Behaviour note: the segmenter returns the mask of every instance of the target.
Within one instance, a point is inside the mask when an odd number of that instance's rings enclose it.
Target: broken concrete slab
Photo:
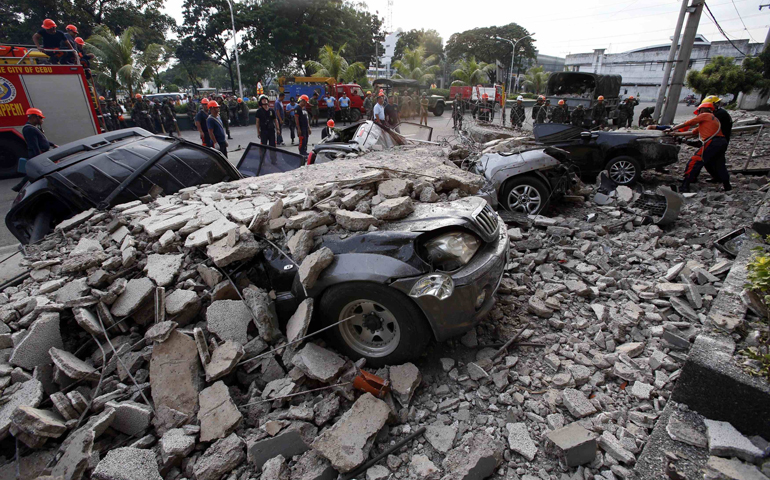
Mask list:
[[[130,447],[123,447],[110,450],[104,458],[97,465],[92,475],[92,480],[162,480],[155,457],[155,453],[151,450],[142,449]]]
[[[212,260],[216,266],[221,268],[236,262],[245,261],[250,259],[257,255],[263,247],[250,233],[240,234],[239,240],[233,246],[227,237],[213,243],[207,247],[207,254]]]
[[[369,214],[353,211],[337,210],[335,217],[338,224],[347,230],[354,231],[367,231],[372,226],[376,226],[381,222],[375,217]]]
[[[286,463],[286,458],[279,454],[266,462],[261,469],[261,473],[260,480],[289,480],[289,469]]]
[[[303,372],[308,377],[325,383],[329,383],[336,379],[341,373],[346,363],[340,356],[313,343],[308,343],[292,359],[293,364]]]
[[[504,445],[486,432],[466,436],[462,443],[448,453],[442,463],[444,470],[451,473],[446,480],[482,480],[493,474],[497,467],[503,461]]]
[[[200,409],[198,413],[198,417],[201,427],[200,441],[207,442],[228,436],[237,427],[243,417],[233,402],[227,387],[222,381],[219,381],[200,392],[199,397]]]
[[[438,423],[436,424],[427,426],[426,431],[424,435],[427,441],[439,452],[445,454],[453,447],[455,438],[457,435],[457,428],[450,425],[443,425]]]
[[[438,478],[439,469],[435,465],[427,456],[418,454],[412,456],[409,466],[409,470],[411,478],[424,479],[429,479]]]
[[[164,433],[159,442],[162,463],[167,464],[171,459],[187,457],[194,449],[196,444],[195,436],[187,434],[185,430],[181,428],[171,429]]]
[[[106,407],[115,409],[115,415],[111,425],[112,428],[127,435],[138,435],[148,429],[153,415],[152,407],[132,401],[125,401],[123,402],[107,402]]]
[[[219,300],[212,303],[209,307],[206,312],[207,327],[210,332],[216,335],[223,341],[231,340],[244,346],[248,341],[247,332],[248,325],[252,319],[252,314],[247,305],[243,301],[237,300]]]
[[[244,354],[244,349],[241,344],[228,340],[216,348],[211,355],[211,361],[205,366],[206,378],[206,382],[213,382],[223,377],[231,372],[236,366]]]
[[[582,392],[572,388],[567,388],[562,393],[562,399],[565,406],[573,416],[579,419],[596,413],[596,408],[585,396]]]
[[[198,480],[219,480],[237,467],[245,460],[246,456],[244,450],[245,446],[245,442],[234,433],[218,441],[207,449],[195,464],[194,471],[195,478]]]
[[[414,210],[414,205],[411,198],[406,196],[388,199],[373,207],[372,210],[372,215],[380,220],[398,220],[410,215]]]
[[[305,259],[312,249],[314,245],[314,241],[312,231],[301,229],[294,233],[288,241],[286,245],[296,263],[300,263]]]
[[[422,376],[418,368],[413,363],[407,363],[402,365],[390,367],[389,372],[392,390],[395,394],[396,398],[403,407],[408,407],[413,395],[420,384],[422,380]]]
[[[161,254],[150,254],[147,258],[146,271],[149,278],[154,281],[157,286],[166,286],[170,285],[178,274],[181,268],[184,256],[181,254],[173,255],[169,254],[165,255]]]
[[[155,286],[150,278],[142,277],[129,280],[123,292],[112,305],[111,314],[117,317],[124,317],[135,313],[151,296],[155,290]]]
[[[200,384],[201,365],[198,356],[195,341],[187,335],[174,329],[167,340],[154,346],[150,363],[150,381],[152,397],[156,410],[164,406],[190,416],[198,410],[198,400]]]
[[[309,450],[301,455],[298,461],[291,467],[291,476],[292,480],[335,480],[338,475],[328,460],[315,450]],[[390,472],[385,469],[389,475]]]
[[[728,457],[737,457],[751,463],[756,463],[764,456],[764,452],[738,431],[734,426],[727,422],[704,419],[707,430],[709,452],[711,456]]]
[[[177,289],[166,295],[165,304],[167,318],[174,321],[180,326],[184,326],[197,316],[201,308],[201,302],[200,298],[194,291],[181,289]]]
[[[192,233],[186,238],[184,246],[188,248],[200,247],[208,244],[210,238],[215,241],[220,239],[228,234],[229,231],[238,229],[238,225],[223,217],[221,217],[212,223]]]
[[[11,416],[12,428],[15,428],[31,436],[35,437],[58,438],[66,432],[67,428],[65,424],[65,420],[56,412],[36,408],[31,406],[21,405],[16,408]]]
[[[743,462],[737,458],[728,459],[711,456],[708,461],[704,469],[706,473],[704,477],[705,480],[765,480],[769,479],[756,466]]]
[[[104,336],[103,330],[98,318],[97,315],[87,308],[81,307],[73,308],[73,314],[78,325],[90,334],[100,338]]]
[[[51,363],[51,359],[48,351],[52,348],[63,348],[63,345],[60,328],[60,319],[58,313],[44,313],[30,326],[25,337],[14,348],[9,360],[10,364],[15,365],[28,370],[31,370],[40,365]]]
[[[546,436],[550,443],[549,445],[554,454],[559,457],[562,464],[568,467],[577,467],[591,462],[595,459],[597,450],[596,435],[586,429],[576,421],[564,427],[548,432]]]
[[[313,315],[313,298],[309,298],[302,301],[295,312],[287,323],[286,330],[286,334],[289,344],[300,338],[304,337],[307,333],[308,328]]]
[[[317,434],[317,428],[305,422],[294,422],[274,437],[264,439],[249,443],[247,448],[248,452],[248,460],[258,471],[271,458],[280,453],[288,457],[304,454],[310,450],[310,445]]]
[[[253,285],[243,289],[243,295],[247,305],[253,315],[253,318],[262,339],[267,342],[272,342],[281,335],[278,325],[278,322],[271,307],[272,302],[269,293]]]
[[[48,351],[55,366],[66,376],[74,380],[98,380],[100,375],[93,366],[78,358],[70,352],[53,347]]]
[[[531,439],[526,423],[520,422],[518,423],[510,423],[506,424],[506,428],[508,431],[508,441],[510,449],[517,453],[518,453],[531,462],[536,456],[538,449],[537,445]]]
[[[301,284],[307,289],[312,289],[321,273],[331,264],[334,259],[334,254],[328,247],[324,247],[312,253],[306,257],[300,265],[298,273]]]
[[[144,337],[146,341],[150,343],[155,342],[161,343],[167,340],[171,334],[178,326],[177,322],[173,321],[164,321],[154,325],[147,330]]]
[[[386,199],[396,198],[405,196],[409,194],[410,184],[407,180],[400,178],[396,178],[381,182],[378,186],[378,195]]]
[[[389,405],[366,392],[353,405],[334,425],[317,437],[312,446],[328,459],[337,470],[343,473],[350,471],[362,464],[367,458],[372,445],[372,439],[384,425],[391,412]]]
[[[62,304],[75,300],[88,294],[90,288],[87,284],[87,278],[81,278],[76,280],[68,282],[55,293],[55,302]]]
[[[208,287],[212,288],[223,280],[223,275],[216,269],[203,265],[198,265],[197,271],[201,276],[204,282]]]
[[[628,465],[633,465],[636,460],[634,454],[627,450],[616,437],[607,431],[604,431],[597,441],[598,445],[609,455],[619,462]]]

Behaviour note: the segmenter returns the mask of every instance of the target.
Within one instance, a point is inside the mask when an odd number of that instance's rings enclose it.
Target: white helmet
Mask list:
[[[519,95],[516,100],[518,101],[522,101],[524,100],[523,96]]]

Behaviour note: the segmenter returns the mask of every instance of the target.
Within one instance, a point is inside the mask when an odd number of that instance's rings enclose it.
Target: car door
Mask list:
[[[593,174],[601,170],[603,166],[603,155],[602,150],[598,143],[598,132],[592,132],[580,127],[564,124],[538,124],[533,128],[533,133],[537,141],[542,144],[559,148],[565,150],[570,153],[571,162],[579,169],[581,176],[588,174]]]

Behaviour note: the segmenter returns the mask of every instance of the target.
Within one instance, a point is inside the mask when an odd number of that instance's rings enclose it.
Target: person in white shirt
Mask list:
[[[374,107],[373,111],[374,121],[377,123],[384,123],[385,121],[384,95],[382,93],[378,96],[377,103]]]

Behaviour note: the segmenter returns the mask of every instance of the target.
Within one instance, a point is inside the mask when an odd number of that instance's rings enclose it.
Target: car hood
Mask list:
[[[506,154],[496,153],[486,154],[479,158],[474,167],[475,173],[482,175],[488,180],[492,180],[498,173],[512,171],[514,175],[536,170],[542,170],[556,167],[561,164],[559,157],[563,160],[568,159],[568,154],[561,150],[554,148],[541,148],[515,153]]]

